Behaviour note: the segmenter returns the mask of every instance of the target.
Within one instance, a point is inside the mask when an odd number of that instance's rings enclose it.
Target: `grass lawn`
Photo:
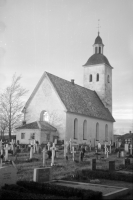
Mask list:
[[[78,155],[75,155],[75,162],[72,161],[72,155],[70,154],[68,158],[68,161],[64,159],[63,151],[61,151],[57,153],[57,158],[55,158],[55,166],[52,167],[52,175],[53,179],[60,179],[64,177],[64,176],[71,175],[75,172],[75,170],[87,168],[89,168],[90,164],[90,159],[94,158],[95,157],[94,152],[89,153],[85,153],[85,156],[84,161],[79,163]],[[19,155],[18,153],[17,161],[15,161],[15,157],[11,155],[9,155],[9,160],[13,160],[18,170],[18,180],[22,180],[31,181],[33,180],[33,172],[34,168],[38,168],[43,167],[42,163],[43,163],[42,157],[42,153],[40,154],[34,154],[34,158],[37,159],[38,159],[38,161],[33,159],[33,161],[31,162],[27,162],[27,161],[29,158],[29,153],[20,153]],[[133,184],[131,183],[124,182],[118,181],[108,180],[100,179],[100,184],[105,185],[116,186],[121,187],[125,187],[131,189],[133,188]],[[108,166],[108,160],[116,160],[116,166],[122,164],[123,160],[122,158],[116,158],[118,157],[114,154],[112,155],[110,155],[108,159],[103,161],[99,160],[97,160],[98,165],[105,166],[102,168],[107,168]],[[46,160],[46,166],[50,166],[51,164],[51,160],[47,159]],[[133,197],[133,193],[131,193],[127,198],[128,199],[132,199]],[[124,197],[125,200],[126,197]]]

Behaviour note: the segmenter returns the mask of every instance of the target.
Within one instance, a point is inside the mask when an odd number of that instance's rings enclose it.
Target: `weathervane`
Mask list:
[[[99,31],[100,27],[101,29],[100,23],[100,19],[98,19],[98,28],[97,26],[98,30],[98,36],[100,34]]]

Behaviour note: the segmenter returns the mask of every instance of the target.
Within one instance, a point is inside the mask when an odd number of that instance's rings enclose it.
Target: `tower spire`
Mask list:
[[[101,28],[100,23],[100,19],[98,19],[98,28],[97,26],[98,30],[98,37],[100,34],[99,29]]]

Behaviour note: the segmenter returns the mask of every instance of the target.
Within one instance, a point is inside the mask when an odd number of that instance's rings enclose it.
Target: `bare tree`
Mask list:
[[[11,142],[11,135],[12,131],[19,122],[20,124],[21,118],[22,120],[22,115],[21,111],[23,107],[24,103],[22,100],[22,97],[29,91],[21,87],[20,82],[21,76],[16,76],[16,74],[14,74],[12,78],[12,82],[10,86],[5,89],[3,93],[0,94],[0,108],[1,118],[1,122],[3,122],[6,127],[7,127],[9,135],[9,139]]]

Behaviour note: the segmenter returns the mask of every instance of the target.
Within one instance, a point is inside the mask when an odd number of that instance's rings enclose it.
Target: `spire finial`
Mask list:
[[[100,19],[98,19],[98,28],[97,26],[98,30],[98,37],[100,34],[99,29],[101,28],[100,23]]]

